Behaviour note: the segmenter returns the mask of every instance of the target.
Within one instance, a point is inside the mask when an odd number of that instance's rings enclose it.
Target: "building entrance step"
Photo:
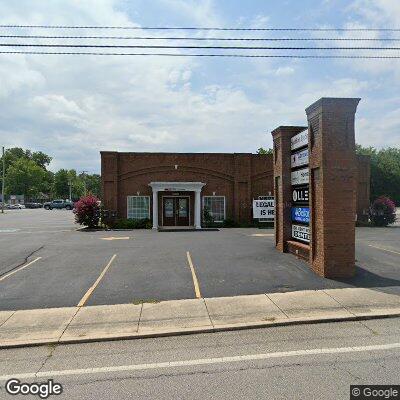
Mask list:
[[[182,226],[177,227],[171,226],[173,227],[159,227],[158,230],[160,232],[190,232],[209,231],[219,231],[219,229],[217,228],[202,228],[196,229],[195,227],[191,226],[186,226],[188,227]]]

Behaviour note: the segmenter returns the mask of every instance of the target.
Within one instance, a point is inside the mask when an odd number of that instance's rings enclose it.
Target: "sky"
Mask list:
[[[100,151],[193,152],[256,152],[259,147],[269,148],[272,143],[270,132],[279,125],[307,125],[305,108],[321,97],[361,97],[356,116],[356,141],[365,146],[383,147],[400,145],[400,60],[232,59],[221,58],[46,55],[0,55],[0,145],[42,151],[54,157],[49,169],[73,168],[79,171],[100,172]],[[126,26],[177,26],[255,28],[400,28],[400,0],[394,0],[268,0],[133,0],[0,0],[0,24]],[[261,37],[275,37],[400,38],[400,33],[354,32],[330,33],[297,33],[183,32],[171,32],[176,36]],[[142,35],[172,35],[168,32],[106,30],[53,30],[0,28],[1,34],[51,34]],[[55,40],[30,39],[29,43],[60,43]],[[372,42],[379,46],[388,46],[394,43]],[[333,41],[332,45],[350,45],[346,42]],[[314,41],[300,44],[317,45]],[[95,43],[86,38],[85,43]],[[164,40],[162,44],[173,44]]]

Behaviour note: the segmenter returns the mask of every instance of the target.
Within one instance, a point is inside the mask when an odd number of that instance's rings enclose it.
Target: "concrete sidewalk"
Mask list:
[[[140,338],[261,327],[293,324],[365,319],[394,316],[400,316],[400,286],[379,288],[351,288],[293,292],[229,297],[165,301],[160,303],[128,304],[31,310],[9,311],[0,312],[0,348],[6,348],[37,345],[73,343],[93,341]]]

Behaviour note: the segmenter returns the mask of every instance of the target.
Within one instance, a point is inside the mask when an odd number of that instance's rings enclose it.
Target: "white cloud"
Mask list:
[[[286,67],[280,67],[276,69],[275,74],[275,75],[280,76],[291,75],[295,72],[294,68],[289,66],[284,66]]]
[[[375,145],[394,144],[400,125],[398,98],[392,96],[378,103],[372,92],[390,84],[394,68],[382,71],[380,78],[369,79],[354,72],[353,68],[361,68],[356,64],[341,70],[338,62],[339,73],[308,74],[311,64],[307,62],[262,60],[219,61],[183,58],[67,56],[4,56],[0,57],[0,107],[3,115],[0,133],[5,138],[7,146],[19,146],[45,151],[54,157],[52,168],[67,167],[94,171],[99,169],[99,150],[140,151],[255,151],[259,146],[268,147],[271,143],[270,131],[279,125],[306,124],[304,108],[320,97],[331,96],[362,97],[357,125],[362,143]],[[0,22],[35,23],[110,25],[139,25],[119,9],[120,2],[116,0],[62,1],[33,2],[23,1],[0,3]],[[226,26],[217,13],[215,3],[211,1],[158,0],[173,13],[184,16],[191,24],[207,26]],[[251,21],[254,26],[266,26],[269,22],[268,16],[260,15]],[[358,16],[361,24],[371,17],[365,13]]]

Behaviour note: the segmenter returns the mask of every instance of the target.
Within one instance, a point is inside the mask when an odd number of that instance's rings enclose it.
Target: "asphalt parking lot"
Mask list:
[[[39,308],[148,302],[199,297],[214,297],[354,286],[363,287],[383,287],[400,286],[400,226],[385,228],[357,228],[357,277],[344,281],[337,281],[320,278],[311,271],[306,263],[290,255],[277,253],[273,245],[273,230],[248,228],[222,229],[217,232],[154,232],[150,230],[82,232],[76,231],[72,211],[35,209],[31,210],[8,210],[5,215],[0,215],[0,310],[34,309]]]

